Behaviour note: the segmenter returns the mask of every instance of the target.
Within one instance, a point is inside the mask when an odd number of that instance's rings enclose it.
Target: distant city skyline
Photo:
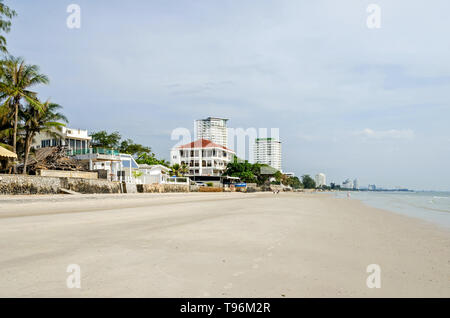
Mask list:
[[[450,10],[450,1],[438,0],[430,4],[419,0],[395,1],[379,0],[382,23],[380,29],[368,29],[366,23],[368,1],[274,1],[242,2],[212,1],[140,1],[126,2],[99,0],[94,1],[82,0],[75,2],[81,7],[81,29],[68,29],[66,23],[68,1],[41,0],[38,5],[32,0],[4,1],[19,13],[6,37],[11,55],[25,57],[27,62],[39,65],[51,81],[49,86],[37,88],[40,96],[62,105],[70,127],[98,131],[119,131],[123,137],[148,146],[161,157],[167,158],[175,142],[170,139],[171,131],[179,126],[192,130],[193,121],[213,114],[230,120],[230,127],[279,127],[283,146],[283,170],[295,172],[296,175],[325,173],[328,181],[340,184],[348,177],[358,177],[360,186],[375,184],[385,187],[403,187],[420,190],[450,190],[450,135],[448,123],[450,116],[450,43],[443,34],[450,26],[447,14]]]

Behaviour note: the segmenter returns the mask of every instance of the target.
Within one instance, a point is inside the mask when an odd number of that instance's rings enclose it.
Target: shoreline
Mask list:
[[[49,198],[14,198],[22,201],[1,200],[0,211],[0,242],[3,252],[0,256],[0,296],[23,297],[282,297],[385,297],[450,297],[450,289],[445,278],[450,276],[450,232],[422,220],[367,206],[361,201],[335,198],[330,194],[282,193],[276,195],[269,193],[194,193],[188,194],[145,194],[62,196],[51,202],[45,202]],[[84,276],[81,290],[66,289],[65,283],[67,264],[80,264]],[[382,289],[369,289],[366,285],[367,274],[366,267],[370,264],[379,264],[382,271]]]

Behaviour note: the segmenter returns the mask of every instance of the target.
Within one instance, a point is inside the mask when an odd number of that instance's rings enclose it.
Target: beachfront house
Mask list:
[[[137,177],[138,183],[145,184],[155,184],[155,183],[159,184],[166,183],[169,176],[170,169],[168,167],[161,165],[156,165],[138,164],[139,168],[140,176]]]
[[[187,175],[194,181],[221,182],[221,177],[226,169],[228,163],[233,160],[235,153],[234,151],[224,146],[217,144],[206,139],[199,139],[193,142],[175,147],[171,151],[170,160],[172,165],[176,164],[185,165],[188,167],[189,171]]]
[[[68,149],[73,150],[77,150],[82,151],[88,149],[92,138],[88,134],[87,130],[69,128],[67,127],[61,127],[61,131],[54,131],[54,133],[50,134],[46,132],[38,133],[34,138],[31,146],[35,149],[38,149],[47,147],[64,146]]]
[[[225,147],[205,139],[198,139],[197,141],[193,142],[173,148],[171,152],[171,164],[187,165],[189,169],[188,175],[195,176],[221,176],[225,170],[227,165],[235,156],[235,152]]]

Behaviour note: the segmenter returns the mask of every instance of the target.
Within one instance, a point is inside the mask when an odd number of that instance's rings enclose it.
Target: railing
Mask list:
[[[86,149],[72,149],[67,151],[67,155],[70,156],[80,155],[91,154],[95,154],[110,155],[119,156],[119,152],[118,150],[103,148],[88,148]]]
[[[190,179],[187,177],[167,177],[169,178],[164,178],[166,179],[162,181],[165,183],[170,184],[188,184],[190,183]]]

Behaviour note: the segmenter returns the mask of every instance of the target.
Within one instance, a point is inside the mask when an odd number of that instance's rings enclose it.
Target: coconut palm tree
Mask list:
[[[14,114],[13,123],[13,151],[17,153],[17,129],[19,122],[19,112],[22,100],[24,100],[28,102],[30,106],[40,111],[42,110],[42,105],[37,98],[37,93],[29,90],[32,87],[39,84],[48,84],[49,80],[47,76],[39,73],[39,67],[36,65],[29,65],[21,58],[9,56],[9,57],[0,62],[0,100],[4,101],[2,106],[12,108]]]
[[[178,177],[183,176],[189,172],[189,168],[184,164],[182,165],[178,164],[174,164],[170,169],[171,176],[172,175],[174,175]]]
[[[25,139],[24,143],[25,143],[23,174],[26,174],[27,165],[32,141],[37,133],[46,133],[55,138],[60,137],[62,128],[68,121],[66,117],[58,111],[62,108],[60,105],[46,101],[39,110],[29,104],[21,114],[24,122]]]

